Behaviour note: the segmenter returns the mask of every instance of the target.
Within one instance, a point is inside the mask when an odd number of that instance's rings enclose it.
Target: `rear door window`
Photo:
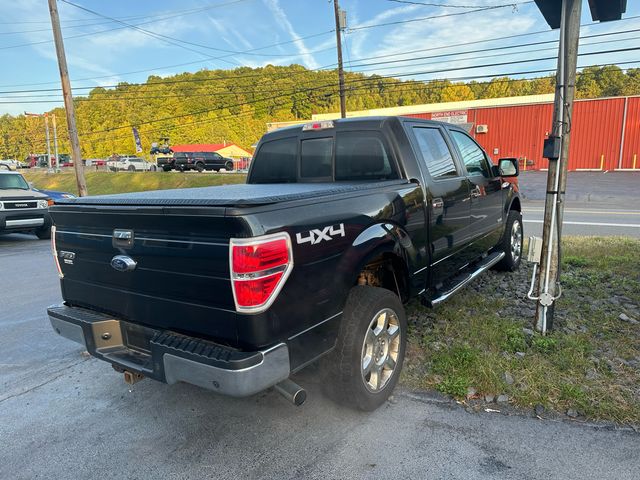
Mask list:
[[[445,141],[441,132],[438,128],[413,126],[413,131],[415,135],[420,152],[429,172],[430,176],[434,179],[450,177],[456,177],[459,175],[455,165],[450,151]]]

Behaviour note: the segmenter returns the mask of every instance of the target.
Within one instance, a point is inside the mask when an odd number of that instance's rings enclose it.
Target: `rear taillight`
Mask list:
[[[52,225],[51,230],[51,246],[52,252],[58,273],[60,279],[64,278],[64,275],[62,271],[60,266],[56,243],[56,227]]]
[[[293,267],[293,260],[290,237],[286,232],[246,239],[230,239],[230,264],[232,288],[237,312],[256,313],[266,310],[273,302],[286,281]]]

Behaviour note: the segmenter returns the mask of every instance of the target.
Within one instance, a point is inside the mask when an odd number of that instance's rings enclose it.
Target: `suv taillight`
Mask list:
[[[286,281],[293,267],[293,260],[290,236],[286,232],[245,239],[230,239],[230,265],[232,288],[237,312],[256,313],[266,310],[273,302]]]

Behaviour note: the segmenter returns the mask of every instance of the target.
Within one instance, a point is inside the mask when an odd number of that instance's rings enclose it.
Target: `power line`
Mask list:
[[[417,91],[428,93],[449,87],[464,86],[474,87],[480,85],[485,85],[520,82],[533,82],[537,80],[553,80],[551,68],[525,71],[469,76],[445,79],[436,79],[383,85],[384,90],[392,90],[397,89],[403,92]],[[223,120],[227,118],[235,118],[254,115],[254,111],[237,114],[231,114],[184,123],[177,125],[160,127],[149,130],[140,130],[141,135],[147,136],[156,132],[165,132],[210,122]],[[524,75],[548,72],[550,76],[530,78],[504,78],[509,75]],[[361,91],[365,90],[370,91],[360,94],[351,94],[355,96],[370,94],[371,86],[361,86],[359,87],[350,87],[350,92]],[[472,84],[450,83],[454,81],[466,81],[492,77],[490,81],[476,82]],[[612,64],[594,64],[577,66],[581,69],[592,67],[604,67]],[[323,93],[322,97],[331,97],[337,94],[337,84],[333,84],[334,92]],[[110,141],[129,138],[129,134],[121,136],[109,137]],[[632,64],[638,64],[640,60],[621,62],[617,65]],[[116,129],[111,129],[100,132],[89,132],[84,135],[92,135],[96,133],[108,133]],[[279,96],[263,98],[258,101],[277,100]],[[282,102],[274,102],[274,107],[285,105],[287,101]],[[223,110],[234,106],[224,106],[214,110]],[[131,128],[129,126],[118,128]]]
[[[118,23],[123,26],[108,29],[66,36],[65,40],[95,35],[130,28],[137,30],[147,35],[174,45],[181,46],[172,42],[176,42],[191,43],[184,40],[178,39],[143,29],[139,28],[140,25],[145,25],[157,22],[159,20],[151,20],[133,24],[129,24],[113,17],[109,17],[64,0],[59,0],[77,8],[90,12],[95,15],[110,20],[104,23]],[[299,53],[256,53],[254,52],[275,46],[297,42],[307,38],[303,38],[277,43],[270,46],[239,51],[216,49],[229,54],[218,57],[214,57],[197,50],[190,50],[206,57],[206,60],[223,60],[234,55],[252,55],[250,56],[280,57],[299,56]],[[38,41],[0,47],[0,50],[4,50],[49,43],[53,40]],[[310,35],[309,38],[326,34],[333,33],[334,29],[326,32]],[[165,16],[162,20],[184,15],[182,13],[169,16]],[[236,0],[219,6],[224,6],[231,3],[236,3],[248,0]],[[107,75],[102,77],[93,77],[90,79],[108,77]],[[214,47],[204,46],[204,48],[215,49]],[[156,67],[159,68],[168,68],[166,67]],[[182,45],[181,48],[187,48]]]
[[[413,63],[419,60],[450,56],[450,54],[437,55],[421,57],[417,57],[413,59],[407,59],[384,62],[379,62],[368,64],[355,65],[354,68],[372,65],[378,65],[391,63],[410,62],[410,65],[403,65],[400,67],[422,66],[443,63],[449,63],[453,61],[461,62],[486,58],[503,57],[504,53],[497,53],[488,55],[478,55],[471,58],[464,58],[449,60],[442,60],[434,62],[418,63]],[[584,47],[603,44],[615,43],[632,40],[638,40],[640,37],[632,37],[634,38],[623,39],[605,40],[582,45]],[[512,55],[519,55],[529,53],[537,53],[545,51],[555,51],[557,47],[550,47],[541,49],[535,49],[513,52]],[[352,73],[358,73],[396,68],[398,66],[390,66],[384,67],[376,66],[378,67],[355,70],[351,70]],[[550,42],[536,42],[530,45],[537,45]],[[504,47],[508,49],[513,47]],[[484,51],[489,51],[492,49],[488,49]],[[517,47],[522,47],[522,44]]]
[[[459,5],[442,3],[426,2],[422,2],[406,0],[386,0],[392,2],[413,5],[417,5],[435,7],[457,8],[464,9],[471,9],[480,7],[477,5]],[[534,1],[524,1],[526,2],[512,3],[500,5],[497,5],[493,8],[499,8],[508,7],[517,8],[517,6],[521,5],[534,3]]]
[[[100,101],[140,100],[147,99],[174,98],[203,97],[233,95],[249,95],[253,93],[253,90],[230,90],[222,92],[208,92],[171,94],[155,95],[133,96],[126,95],[116,96],[106,96],[116,92],[111,91],[99,92],[92,92],[92,97],[88,98],[78,98],[79,101],[87,102]],[[16,100],[21,99],[25,103],[55,103],[59,101],[59,94],[37,94],[27,96],[5,97],[6,100]],[[419,59],[439,58],[445,56],[449,56],[453,54],[445,54],[422,57],[414,59],[392,60],[384,62],[377,62],[369,65],[377,65],[401,62],[413,62]],[[630,39],[622,39],[606,40],[584,44],[586,46],[632,40],[639,38],[635,37]],[[406,65],[405,67],[431,65],[452,61],[450,60],[443,60],[435,62],[430,62]],[[555,49],[552,47],[545,49],[527,50],[515,54],[523,54]],[[490,58],[503,55],[499,53],[490,55],[478,56],[473,57],[473,61],[483,58]],[[32,98],[41,98],[44,97],[56,97],[56,100],[36,101],[28,101]],[[536,45],[550,42],[535,42],[530,44],[511,46],[512,47],[519,47],[531,45]],[[384,67],[378,67],[374,70],[380,70],[394,68],[396,66]],[[358,70],[351,73],[361,73],[368,70]],[[468,52],[462,52],[466,54],[476,52],[479,50],[473,50]],[[355,67],[365,66],[370,64],[362,64]],[[461,59],[457,61],[472,60],[470,59]],[[595,54],[608,52],[592,52]],[[536,61],[528,59],[522,61]],[[157,86],[164,86],[160,82]],[[145,84],[143,88],[149,85]]]
[[[558,43],[556,39],[547,41],[533,42],[522,44],[502,46],[439,54],[431,56],[415,57],[411,59],[403,59],[355,65],[355,67],[378,65],[421,59],[445,57],[491,51],[498,51],[530,46]],[[533,35],[540,33],[548,33],[543,31],[488,39],[477,42],[467,42],[449,45],[414,50],[406,52],[351,59],[351,61],[374,60],[372,59],[395,57],[411,53],[424,52],[477,44]],[[174,80],[164,80],[161,85],[184,83],[194,83],[214,81],[223,81],[235,78],[239,79],[263,76],[262,72],[254,72],[240,75],[231,75],[215,78],[197,78]],[[638,32],[640,29],[629,29],[623,31],[586,35],[582,36],[581,39],[587,39]],[[38,89],[20,90],[0,91],[0,94],[43,92],[51,92],[60,91],[59,87],[49,89]],[[320,71],[336,65],[332,63],[313,70],[306,70],[300,74],[310,71]],[[75,86],[73,90],[94,89],[99,87],[93,86]],[[146,83],[131,83],[126,86],[149,86],[154,84]],[[100,88],[116,88],[122,85],[116,84],[114,85],[104,85]],[[333,33],[334,30],[318,34],[314,34],[303,38]],[[263,48],[268,48],[279,44],[274,44]],[[619,39],[622,41],[630,39]]]
[[[151,72],[161,69],[171,68],[201,63],[209,61],[207,58],[195,61],[163,66],[140,70],[113,74],[94,77],[90,77],[74,79],[73,81],[96,80],[132,74]],[[312,34],[295,39],[289,40],[251,49],[239,53],[244,54],[279,46],[330,34],[335,30],[333,30]],[[58,83],[58,81],[53,81],[49,82],[42,82],[23,84],[0,85],[0,88],[43,85]],[[265,56],[299,56],[299,53],[288,53],[286,54],[262,54]],[[85,89],[98,88],[97,85],[82,87],[74,87],[74,89]],[[106,88],[116,87],[119,85],[108,85],[101,88]],[[131,83],[128,85],[144,85],[147,83]],[[318,53],[326,49],[309,52],[312,53]],[[334,47],[329,47],[325,50],[332,49]],[[237,68],[250,68],[241,66]]]
[[[247,112],[244,114],[233,114],[206,119],[194,121],[168,127],[161,127],[145,131],[141,130],[141,134],[146,135],[157,132],[165,132],[200,124],[248,115],[252,115],[256,112]],[[494,78],[493,83],[503,83],[521,81],[526,81],[529,79],[512,79],[496,80],[494,79],[511,75],[523,75],[527,74],[548,72],[552,75],[552,69],[542,69],[517,72],[513,72],[490,75],[479,75],[475,76],[459,77],[455,79],[448,79],[458,81],[492,77]],[[427,81],[420,88],[442,89],[451,86],[458,86],[454,84],[428,85],[432,83],[436,84],[444,80],[435,79]],[[611,64],[594,64],[590,65],[577,66],[578,68],[599,67],[610,65]],[[326,94],[323,96],[335,96],[337,93],[337,84],[333,84],[335,92]],[[622,62],[617,65],[640,63],[640,60]],[[260,99],[262,101],[275,100],[283,95],[277,95],[279,96]],[[95,133],[108,133],[115,129],[111,129],[100,132],[91,132],[84,135],[92,135]],[[125,136],[113,137],[110,140],[115,140],[129,138],[129,135]],[[476,82],[475,85],[482,84],[490,84],[490,82]],[[233,106],[226,106],[215,110],[223,110],[229,108]],[[399,86],[398,84],[385,86],[390,88]],[[286,102],[278,104],[277,102],[274,106],[280,106],[286,104]],[[546,78],[544,77],[530,79],[533,81]],[[117,128],[132,128],[129,124],[128,126]],[[368,87],[362,87],[357,90],[363,90]],[[401,84],[402,88],[408,84]]]
[[[364,25],[352,27],[347,30],[350,32],[359,31],[361,30],[395,25],[425,21],[449,17],[458,16],[504,8],[511,5],[500,5],[498,6],[491,6],[478,8],[474,10],[470,10],[459,12],[423,17],[381,23],[368,25]]]
[[[156,33],[122,21],[102,14],[82,6],[76,4],[67,0],[60,0],[60,1],[83,11],[90,13],[99,17],[114,21],[126,27],[130,28],[150,37],[155,38],[168,44],[176,46],[185,50],[209,57],[209,55],[195,49],[185,46],[184,43],[191,43],[180,40],[174,39],[168,36]],[[221,59],[224,62],[237,65],[237,63]],[[215,49],[226,53],[230,53],[227,50]]]
[[[185,12],[185,10],[170,10],[163,13],[153,14],[136,15],[132,16],[118,17],[119,20],[133,20],[141,18],[147,18],[164,15],[176,13]],[[50,20],[44,20],[40,21],[22,21],[0,22],[0,25],[32,24],[45,24],[50,25]],[[87,22],[87,19],[83,18],[77,18],[75,19],[71,19],[61,20],[61,24],[73,23],[78,22]],[[222,6],[226,4],[214,4]],[[236,0],[239,1],[247,1],[245,0]],[[215,8],[215,5],[210,7]],[[207,7],[200,7],[203,8],[209,8]],[[231,1],[226,3],[232,3]]]
[[[123,17],[118,18],[119,21],[155,18],[157,19],[153,21],[159,21],[180,16],[184,16],[230,5],[244,2],[250,0],[232,0],[232,1],[210,5],[203,7],[184,10],[176,10],[171,12]],[[84,21],[84,23],[73,25],[66,25],[64,29],[80,28],[89,26],[104,25],[114,23],[114,21],[110,20],[103,22],[89,21],[82,19],[74,19],[77,21]],[[52,28],[45,28],[41,29],[6,32],[0,32],[0,35],[4,35],[21,34],[41,32],[50,32]],[[10,24],[23,23],[21,22],[13,22]],[[46,23],[50,24],[50,22],[42,22]],[[74,20],[67,20],[70,22]]]
[[[332,83],[300,90],[297,90],[281,93],[272,97],[262,98],[230,105],[226,105],[214,108],[197,111],[178,115],[143,121],[134,125],[130,124],[92,132],[83,133],[82,136],[93,135],[110,132],[123,129],[129,129],[134,126],[140,126],[154,123],[210,113],[224,109],[235,108],[266,101],[290,96],[295,93],[302,93],[310,91],[316,91],[322,88],[333,87],[335,88],[338,84]],[[544,69],[525,72],[523,74],[539,73],[551,71],[553,69]],[[368,78],[364,81],[375,81],[381,78],[390,78],[395,79],[397,76],[384,77],[380,76],[375,78]],[[500,76],[519,75],[517,72],[490,76]],[[362,83],[362,80],[347,81],[346,84]],[[490,75],[481,75],[474,78],[485,78]],[[633,62],[622,62],[619,64],[637,63],[637,61]],[[633,50],[640,50],[639,46]],[[462,77],[462,79],[469,78],[475,77]],[[420,73],[414,73],[410,75],[415,75]]]
[[[427,51],[471,45],[501,40],[509,40],[517,38],[541,34],[546,34],[552,32],[549,30],[539,31],[492,38],[483,40],[453,44],[436,47],[418,49],[397,53],[360,58],[354,60],[358,61],[389,57]],[[89,77],[75,80],[73,81],[90,80],[95,80],[117,76],[149,72],[159,69],[171,68],[205,62],[208,61],[204,59],[197,61],[159,67],[96,77]],[[290,40],[238,53],[244,54],[298,41],[298,40]],[[57,83],[57,82],[43,82],[24,84],[1,85],[0,88],[42,85]],[[613,35],[626,33],[633,30],[614,32],[585,36],[580,38],[590,38],[605,35]],[[304,40],[315,37],[329,34],[334,32],[334,29],[329,31],[310,35],[300,38],[299,40]],[[621,19],[620,21],[631,20],[640,18],[640,16],[633,16]],[[597,26],[601,24],[593,22],[581,25],[582,26]],[[89,89],[96,88],[94,85],[89,87],[75,87],[75,89]],[[320,67],[320,69],[336,65],[335,63]],[[110,88],[115,86],[106,85],[102,88]],[[552,40],[547,43],[557,43],[557,40]],[[284,54],[288,56],[297,56],[297,54]],[[70,36],[69,38],[73,38],[78,36]],[[508,46],[503,48],[513,48]],[[193,79],[191,81],[197,81]]]

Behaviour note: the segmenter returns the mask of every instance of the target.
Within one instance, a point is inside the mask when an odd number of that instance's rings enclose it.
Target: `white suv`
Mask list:
[[[107,163],[108,168],[112,171],[154,171],[157,169],[156,165],[146,161],[144,159],[137,157],[120,157],[113,160],[109,160]]]

